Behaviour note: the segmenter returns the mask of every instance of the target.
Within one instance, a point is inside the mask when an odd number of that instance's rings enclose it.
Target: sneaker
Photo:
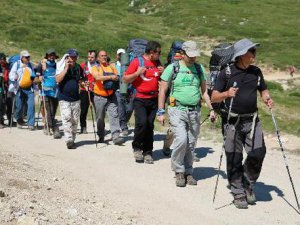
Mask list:
[[[176,186],[179,187],[184,187],[186,186],[186,182],[185,178],[184,173],[177,173],[175,174],[176,176]]]
[[[141,163],[144,162],[144,159],[142,150],[134,150],[134,156],[135,160],[137,163]]]
[[[149,164],[153,164],[154,162],[153,158],[152,158],[151,154],[146,154],[144,157],[144,163]]]
[[[188,174],[187,176],[186,174],[186,183],[189,185],[197,185],[197,181],[194,179],[192,175]]]
[[[76,147],[73,141],[68,141],[66,144],[68,149],[75,149]]]
[[[250,189],[245,189],[246,197],[246,201],[247,199],[248,204],[253,205],[256,203],[256,197],[254,192],[253,189],[249,188]]]
[[[122,129],[122,135],[123,137],[127,137],[129,134],[129,133],[128,129],[124,129],[123,131]]]
[[[53,135],[54,139],[60,139],[61,137],[61,135],[58,127],[54,127],[56,128],[53,128]]]
[[[28,128],[30,131],[34,131],[35,129],[35,127],[33,126],[28,126]]]
[[[99,137],[98,142],[99,143],[104,143],[104,137]]]
[[[80,133],[83,134],[88,134],[87,129],[86,127],[81,127],[81,129]]]
[[[247,209],[248,207],[248,203],[246,199],[246,196],[241,196],[235,195],[237,196],[234,196],[233,204],[237,207],[235,208],[242,209]]]
[[[114,145],[121,145],[125,142],[124,138],[120,137],[117,137],[112,139]]]

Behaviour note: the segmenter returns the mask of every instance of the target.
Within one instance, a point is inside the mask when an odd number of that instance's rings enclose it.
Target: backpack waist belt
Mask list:
[[[245,120],[252,118],[252,123],[250,135],[250,139],[252,139],[254,134],[254,130],[256,122],[257,116],[258,116],[258,112],[256,111],[257,112],[246,114],[238,114],[231,112],[230,113],[230,118],[235,118],[236,120],[235,124],[234,122],[234,127],[236,127],[239,123],[242,119],[242,121]]]

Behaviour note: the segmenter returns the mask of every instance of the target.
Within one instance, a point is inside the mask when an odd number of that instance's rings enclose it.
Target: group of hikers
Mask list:
[[[142,54],[129,60],[127,64],[122,62],[128,52],[124,49],[117,49],[116,62],[111,62],[105,50],[88,50],[86,62],[78,64],[78,51],[70,48],[60,60],[54,49],[49,49],[40,63],[36,67],[30,60],[30,53],[26,50],[21,51],[19,57],[10,68],[4,53],[0,53],[1,92],[0,118],[1,128],[4,128],[4,111],[7,116],[8,126],[12,126],[14,116],[18,128],[25,126],[24,117],[27,116],[27,125],[29,130],[35,130],[35,106],[34,93],[37,88],[39,92],[40,110],[44,118],[44,134],[53,134],[54,139],[61,137],[55,116],[59,105],[63,131],[67,149],[73,149],[77,147],[75,142],[78,122],[80,119],[80,133],[87,133],[86,119],[89,107],[96,116],[97,143],[105,143],[105,116],[107,112],[113,145],[122,145],[125,141],[124,137],[128,135],[128,122],[133,111],[135,120],[132,146],[135,162],[153,164],[154,121],[156,117],[161,124],[165,123],[167,111],[170,128],[166,140],[171,140],[168,146],[164,146],[164,154],[171,154],[171,165],[176,177],[176,186],[197,185],[197,181],[193,178],[193,163],[195,159],[194,151],[200,129],[201,104],[203,100],[209,109],[208,117],[212,121],[216,120],[217,112],[216,105],[222,106],[221,120],[224,139],[224,147],[226,155],[228,181],[234,198],[233,203],[238,208],[247,208],[249,204],[255,204],[256,199],[253,191],[253,187],[260,173],[266,150],[261,124],[258,117],[257,96],[258,91],[266,105],[271,108],[273,104],[261,71],[258,67],[254,65],[258,43],[254,43],[248,39],[242,39],[232,45],[233,55],[230,59],[231,63],[220,69],[212,94],[207,91],[207,76],[203,66],[196,62],[201,53],[195,41],[185,41],[167,65],[162,65],[160,61],[161,51],[161,44],[155,41],[147,41]],[[243,148],[247,152],[247,157],[243,164]],[[172,150],[169,149],[172,142]]]

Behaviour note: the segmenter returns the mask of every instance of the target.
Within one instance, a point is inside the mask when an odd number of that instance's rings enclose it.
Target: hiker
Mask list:
[[[197,181],[193,178],[193,151],[195,147],[199,133],[200,128],[201,102],[201,95],[205,100],[207,105],[210,110],[210,117],[211,119],[215,118],[215,114],[212,108],[206,87],[206,75],[203,66],[196,63],[197,57],[200,56],[200,51],[197,45],[194,41],[185,41],[182,46],[183,56],[179,63],[179,68],[175,78],[174,76],[173,64],[169,65],[164,71],[161,77],[162,81],[161,82],[157,115],[158,120],[163,124],[165,119],[165,104],[166,94],[169,88],[171,89],[170,93],[168,111],[171,129],[174,135],[173,148],[171,155],[171,166],[176,176],[176,186],[180,187],[184,187],[187,185],[197,185]]]
[[[218,78],[212,94],[212,102],[221,102],[225,99],[225,106],[229,109],[231,98],[233,103],[228,124],[224,126],[225,136],[225,150],[227,161],[227,174],[232,194],[234,198],[233,203],[238,208],[247,208],[249,204],[255,204],[256,200],[253,190],[254,185],[259,176],[264,158],[266,153],[266,149],[261,124],[258,117],[257,94],[258,90],[264,102],[268,107],[272,107],[273,103],[268,90],[261,71],[257,66],[252,65],[255,61],[257,48],[260,44],[254,43],[248,39],[243,39],[238,41],[234,45],[234,57],[233,55],[234,64],[230,66],[231,74],[229,78],[226,77],[226,71],[222,70]],[[243,163],[243,147],[248,155]],[[235,81],[237,85],[233,88]]]
[[[118,105],[117,98],[115,92],[118,88],[119,80],[118,72],[115,66],[108,63],[107,60],[107,55],[106,51],[102,50],[98,52],[98,59],[99,65],[92,66],[92,74],[95,80],[94,89],[94,101],[96,114],[97,128],[97,133],[99,138],[98,143],[104,143],[105,131],[105,116],[106,110],[108,115],[113,144],[118,145],[122,145],[124,142],[124,138],[120,137],[120,127],[118,109]]]
[[[124,82],[131,83],[136,90],[136,95],[133,102],[135,114],[135,121],[134,136],[132,144],[135,161],[139,163],[144,162],[149,164],[153,164],[153,160],[152,156],[154,136],[154,121],[157,109],[158,91],[160,77],[163,70],[159,60],[161,52],[161,45],[155,41],[149,41],[146,46],[145,52],[141,58],[137,57],[130,64],[123,78]],[[142,60],[144,66],[142,66],[140,60]]]
[[[78,53],[76,49],[68,49],[68,51],[57,64],[56,77],[56,81],[58,84],[58,97],[61,115],[62,123],[66,144],[68,149],[76,149],[75,141],[77,130],[78,121],[80,113],[80,105],[79,86],[79,82],[84,80],[83,74],[83,70],[77,62],[78,57]]]
[[[125,54],[125,50],[123,49],[118,49],[117,52],[116,57],[117,61],[116,61],[115,65],[118,71],[118,73],[120,77],[120,87],[116,92],[117,99],[118,101],[118,108],[120,125],[123,137],[124,136],[128,136],[129,132],[128,127],[128,121],[129,121],[133,111],[134,87],[133,89],[129,84],[126,88],[127,90],[126,94],[121,93],[120,89],[123,81],[123,75],[121,69],[121,64],[120,60],[121,58],[121,54]]]
[[[16,114],[15,114],[17,122],[17,127],[21,129],[24,124],[23,119],[23,112],[22,108],[26,106],[25,105],[27,100],[27,124],[30,131],[34,131],[35,115],[35,109],[34,96],[33,81],[36,76],[33,63],[30,62],[30,53],[26,50],[20,51],[20,60],[14,63],[9,74],[9,78],[12,83],[13,81],[14,90],[16,93]]]
[[[58,125],[56,123],[55,117],[58,105],[57,92],[57,87],[55,75],[56,71],[56,61],[55,61],[58,57],[54,49],[49,49],[46,53],[44,58],[39,64],[37,68],[37,72],[36,73],[41,83],[40,97],[42,98],[41,104],[41,108],[46,109],[46,112],[44,112],[45,119],[44,120],[44,132],[47,136],[50,129],[53,133],[53,137],[58,140],[61,136]],[[45,108],[44,106],[45,103]]]
[[[84,72],[84,75],[86,82],[81,85],[80,88],[80,105],[81,109],[80,118],[80,124],[81,130],[80,128],[80,133],[87,134],[87,125],[86,120],[90,103],[90,99],[93,104],[94,93],[93,92],[94,79],[91,73],[91,71],[92,67],[98,64],[96,61],[96,57],[97,55],[96,50],[89,50],[87,54],[87,61],[82,63],[80,65]]]

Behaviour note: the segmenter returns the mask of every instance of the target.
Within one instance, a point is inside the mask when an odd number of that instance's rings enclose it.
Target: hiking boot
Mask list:
[[[68,149],[75,149],[76,147],[73,141],[68,141],[66,144]]]
[[[233,204],[237,207],[235,208],[242,209],[247,209],[248,207],[248,203],[246,199],[246,196],[241,196],[235,195],[237,196],[234,196]]]
[[[98,142],[99,143],[104,143],[104,137],[99,137]]]
[[[253,189],[249,188],[247,189],[245,189],[246,197],[246,201],[247,199],[248,204],[253,205],[256,203],[256,197],[254,192]]]
[[[117,137],[112,139],[114,145],[121,145],[125,142],[124,138],[120,137]]]
[[[129,134],[129,133],[128,129],[124,129],[123,131],[122,129],[122,135],[123,137],[127,137]]]
[[[192,175],[188,174],[186,176],[186,183],[189,185],[197,185],[197,181],[194,179]]]
[[[149,164],[153,164],[154,162],[153,158],[152,158],[151,154],[146,154],[144,157],[144,163]]]
[[[35,127],[33,126],[28,126],[28,128],[30,131],[34,131],[35,129]]]
[[[162,150],[163,154],[166,156],[170,156],[170,155],[172,151],[170,148],[166,147],[165,146]]]
[[[134,150],[134,157],[136,162],[139,163],[143,163],[144,161],[144,159],[142,150]]]
[[[185,187],[186,185],[186,180],[184,174],[185,173],[175,173],[176,177],[176,186],[179,187]]]
[[[0,123],[0,129],[3,129],[5,126],[4,125]]]
[[[80,133],[83,134],[88,134],[87,129],[86,127],[81,127],[81,129]]]
[[[53,128],[53,135],[54,139],[60,139],[61,137],[61,135],[58,127],[54,127],[56,128]]]

